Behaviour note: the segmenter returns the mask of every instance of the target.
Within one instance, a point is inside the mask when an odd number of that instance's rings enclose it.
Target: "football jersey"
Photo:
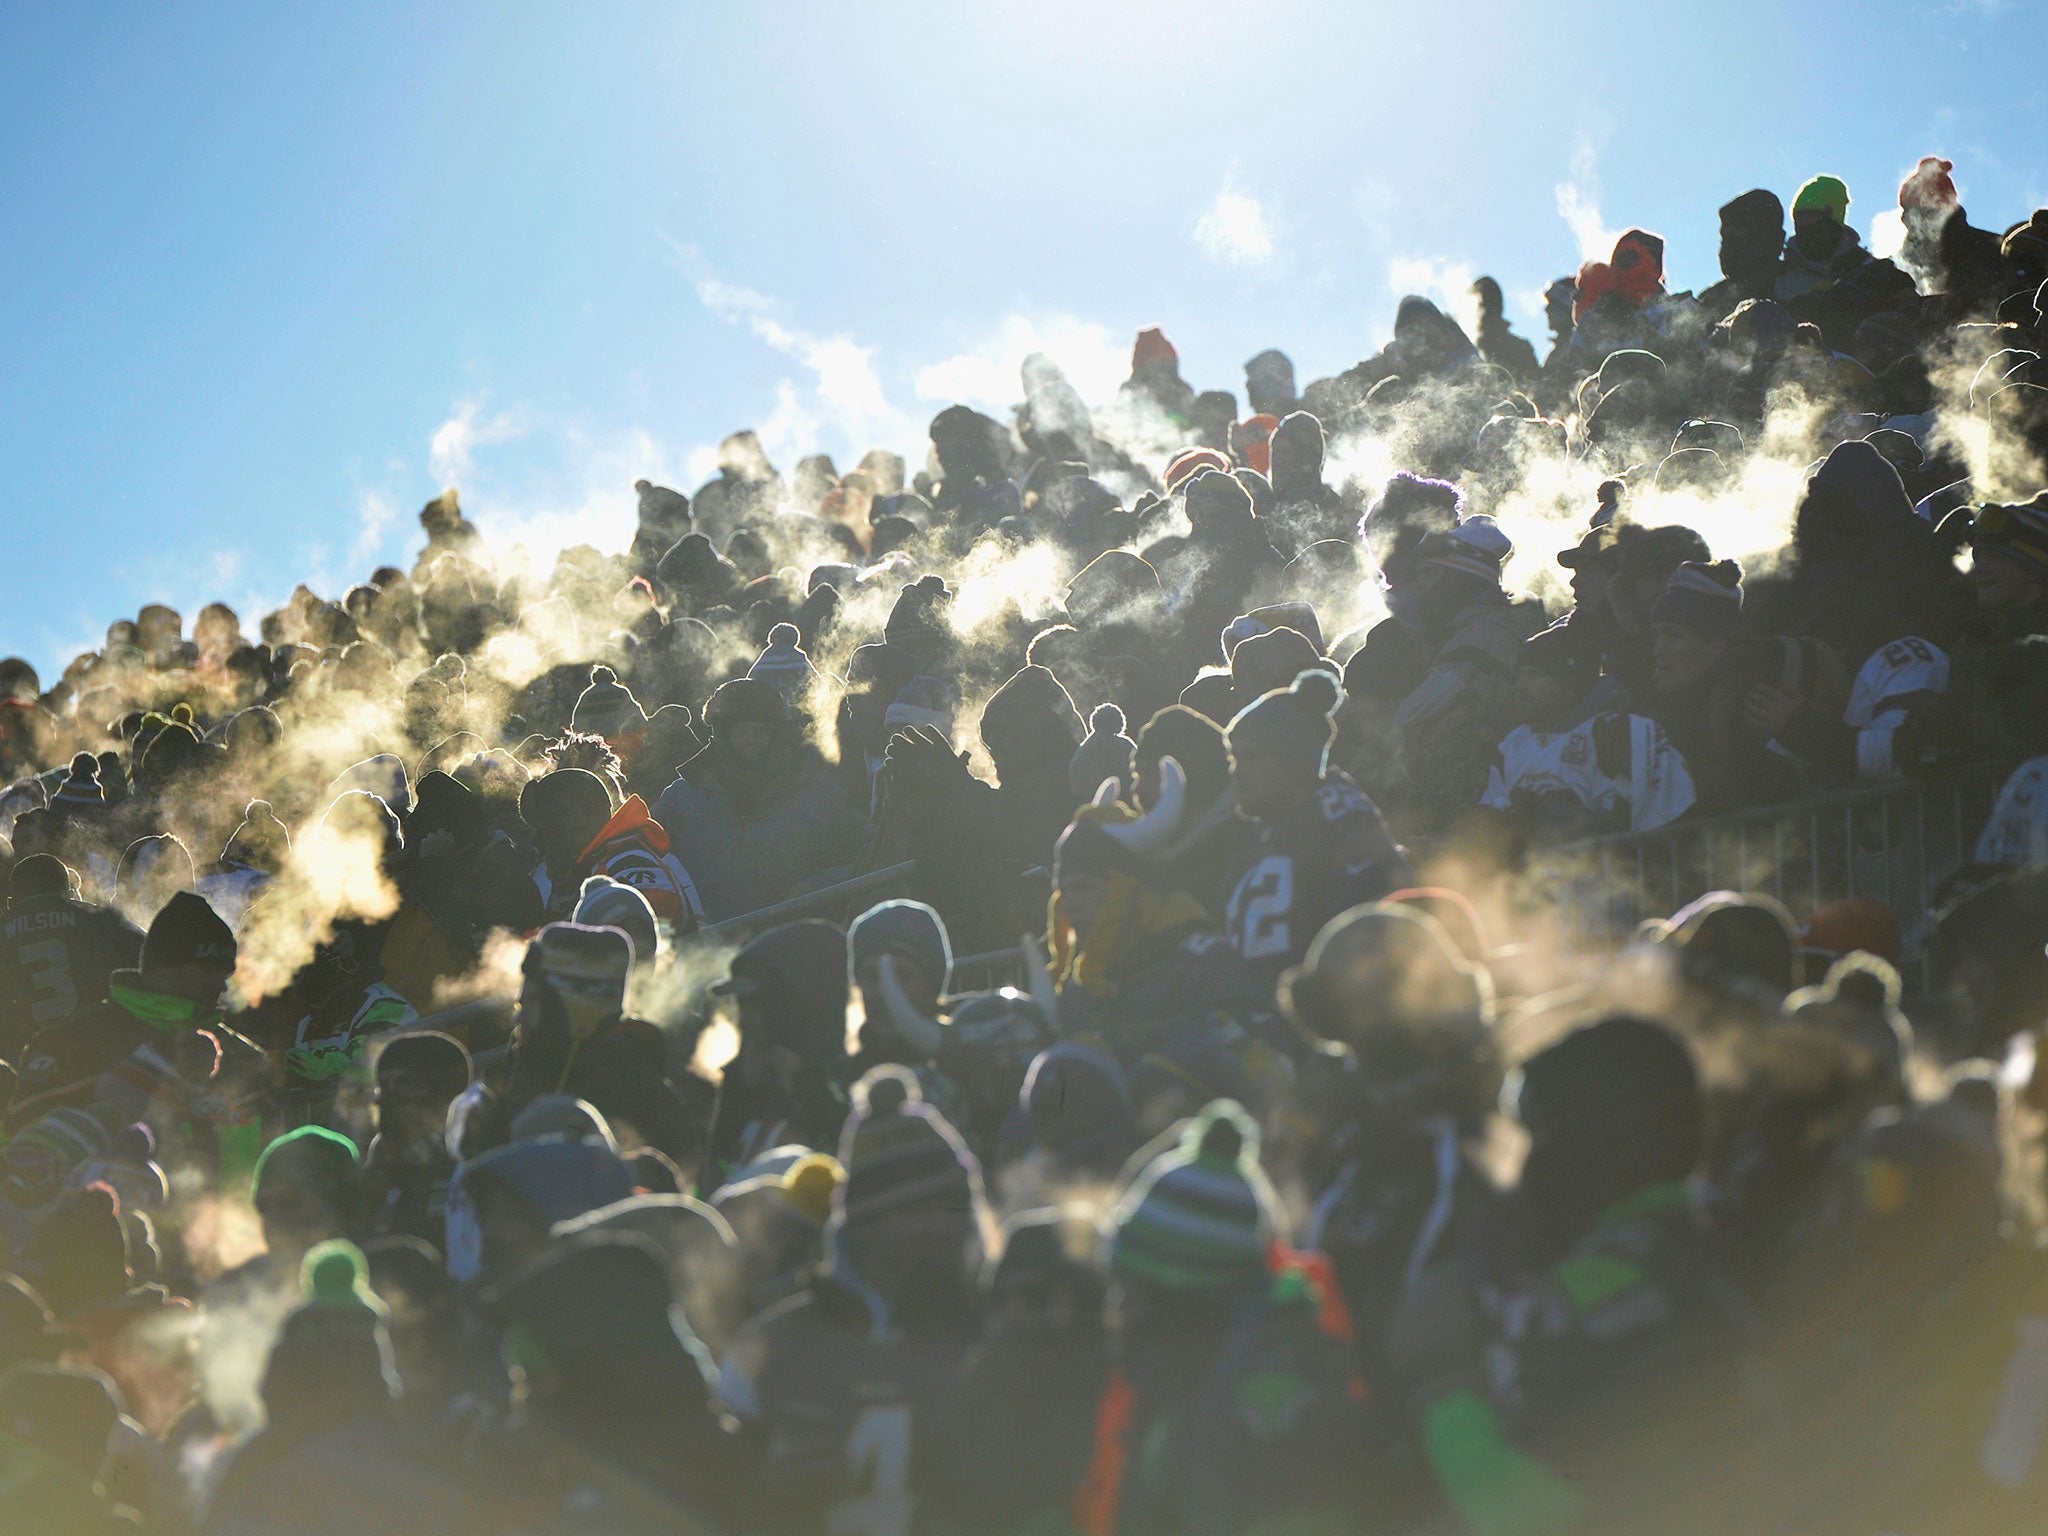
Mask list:
[[[142,941],[141,932],[111,910],[52,894],[17,898],[0,918],[0,1056],[9,1057],[37,1031],[68,1022],[78,1011],[105,999],[110,972],[137,965]]]
[[[1618,818],[1625,813],[1628,831],[1644,831],[1667,825],[1695,804],[1696,790],[1686,763],[1656,722],[1639,715],[1605,714],[1563,732],[1539,733],[1526,726],[1517,727],[1500,743],[1481,804],[1509,812],[1555,795],[1569,795],[1589,811]]]
[[[1919,637],[1905,636],[1884,646],[1870,656],[1858,671],[1843,721],[1857,732],[1857,770],[1860,778],[1883,779],[1897,776],[1892,751],[1893,737],[1914,706],[1945,693],[1950,681],[1950,659],[1942,649]]]
[[[1333,917],[1352,906],[1377,900],[1408,882],[1411,871],[1405,854],[1391,837],[1376,806],[1347,774],[1331,769],[1311,796],[1279,823],[1261,828],[1252,863],[1237,883],[1226,906],[1224,931],[1244,962],[1272,973],[1301,960],[1315,934]]]

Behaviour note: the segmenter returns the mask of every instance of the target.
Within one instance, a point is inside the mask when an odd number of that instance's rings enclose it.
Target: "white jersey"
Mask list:
[[[1893,641],[1873,653],[1858,670],[1843,721],[1857,732],[1857,766],[1860,779],[1885,779],[1899,776],[1892,752],[1893,736],[1915,703],[1946,692],[1950,677],[1950,659],[1941,648],[1914,635]]]
[[[2025,864],[2048,860],[2048,755],[2025,762],[2010,776],[2000,793],[1979,840],[1975,854],[1977,862],[1991,864]]]
[[[1517,727],[1500,744],[1481,804],[1505,811],[1558,794],[1572,795],[1585,809],[1606,816],[1626,809],[1628,831],[1647,831],[1670,823],[1696,803],[1696,790],[1685,762],[1656,722],[1640,715],[1603,714],[1562,733],[1539,733],[1526,726]]]

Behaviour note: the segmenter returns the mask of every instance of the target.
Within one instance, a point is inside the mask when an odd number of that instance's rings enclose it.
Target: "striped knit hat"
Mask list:
[[[1740,627],[1744,605],[1740,566],[1732,560],[1704,562],[1690,560],[1679,565],[1650,609],[1653,622],[1669,622],[1711,634],[1726,635]]]
[[[1228,1099],[1212,1102],[1188,1123],[1175,1146],[1147,1164],[1129,1184],[1112,1213],[1107,1265],[1115,1272],[1176,1290],[1252,1286],[1265,1276],[1269,1241],[1283,1229],[1278,1200],[1258,1161],[1258,1131],[1248,1113]]]
[[[816,669],[801,646],[802,636],[796,625],[784,622],[773,625],[768,635],[767,645],[747,674],[750,678],[766,680],[778,689],[787,700],[795,701],[817,678]]]
[[[82,752],[73,757],[67,774],[50,801],[52,808],[74,811],[83,809],[97,811],[104,808],[106,801],[104,788],[100,781],[100,766],[93,754]]]
[[[849,1226],[916,1204],[935,1201],[979,1209],[985,1199],[978,1163],[949,1122],[932,1106],[924,1102],[915,1076],[900,1066],[881,1066],[868,1073],[854,1087],[854,1110],[843,1131],[837,1156],[846,1173],[834,1196],[834,1215],[840,1225]]]

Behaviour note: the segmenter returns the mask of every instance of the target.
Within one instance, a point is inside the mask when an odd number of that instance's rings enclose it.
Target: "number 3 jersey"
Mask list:
[[[860,1287],[828,1277],[758,1316],[741,1331],[725,1355],[718,1391],[721,1404],[752,1431],[761,1452],[756,1479],[769,1513],[761,1528],[781,1536],[897,1536],[954,1527],[943,1486],[952,1456],[946,1448],[963,1361],[978,1337],[976,1319],[935,1320],[909,1329],[893,1326]]]
[[[68,1022],[80,1009],[90,1008],[106,998],[110,973],[137,965],[143,935],[114,911],[52,894],[21,897],[10,903],[0,921],[0,1058],[14,1061],[20,1048],[38,1031]]]
[[[1272,977],[1302,958],[1315,935],[1334,915],[1356,905],[1378,900],[1412,880],[1407,856],[1391,837],[1376,806],[1346,773],[1331,769],[1313,794],[1278,824],[1262,826],[1251,865],[1235,886],[1225,912],[1226,934],[1242,959]]]

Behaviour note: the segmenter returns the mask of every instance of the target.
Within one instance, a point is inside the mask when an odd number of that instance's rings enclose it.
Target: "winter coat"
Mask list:
[[[647,899],[657,918],[668,920],[681,934],[691,931],[704,918],[704,907],[692,872],[672,850],[673,834],[667,822],[654,816],[639,795],[630,795],[585,849],[579,860],[577,876],[555,895],[557,904],[565,898],[572,909],[583,880],[599,874],[639,890]]]
[[[12,1061],[29,1038],[40,1029],[58,1026],[105,995],[111,972],[138,964],[142,933],[113,910],[55,895],[21,897],[9,903],[0,924],[0,1058]]]
[[[865,820],[847,800],[840,782],[812,749],[803,746],[784,764],[766,769],[736,796],[715,744],[690,762],[657,800],[655,818],[693,878],[705,921],[716,922],[760,909],[816,883],[828,883],[853,863],[865,835]]]

